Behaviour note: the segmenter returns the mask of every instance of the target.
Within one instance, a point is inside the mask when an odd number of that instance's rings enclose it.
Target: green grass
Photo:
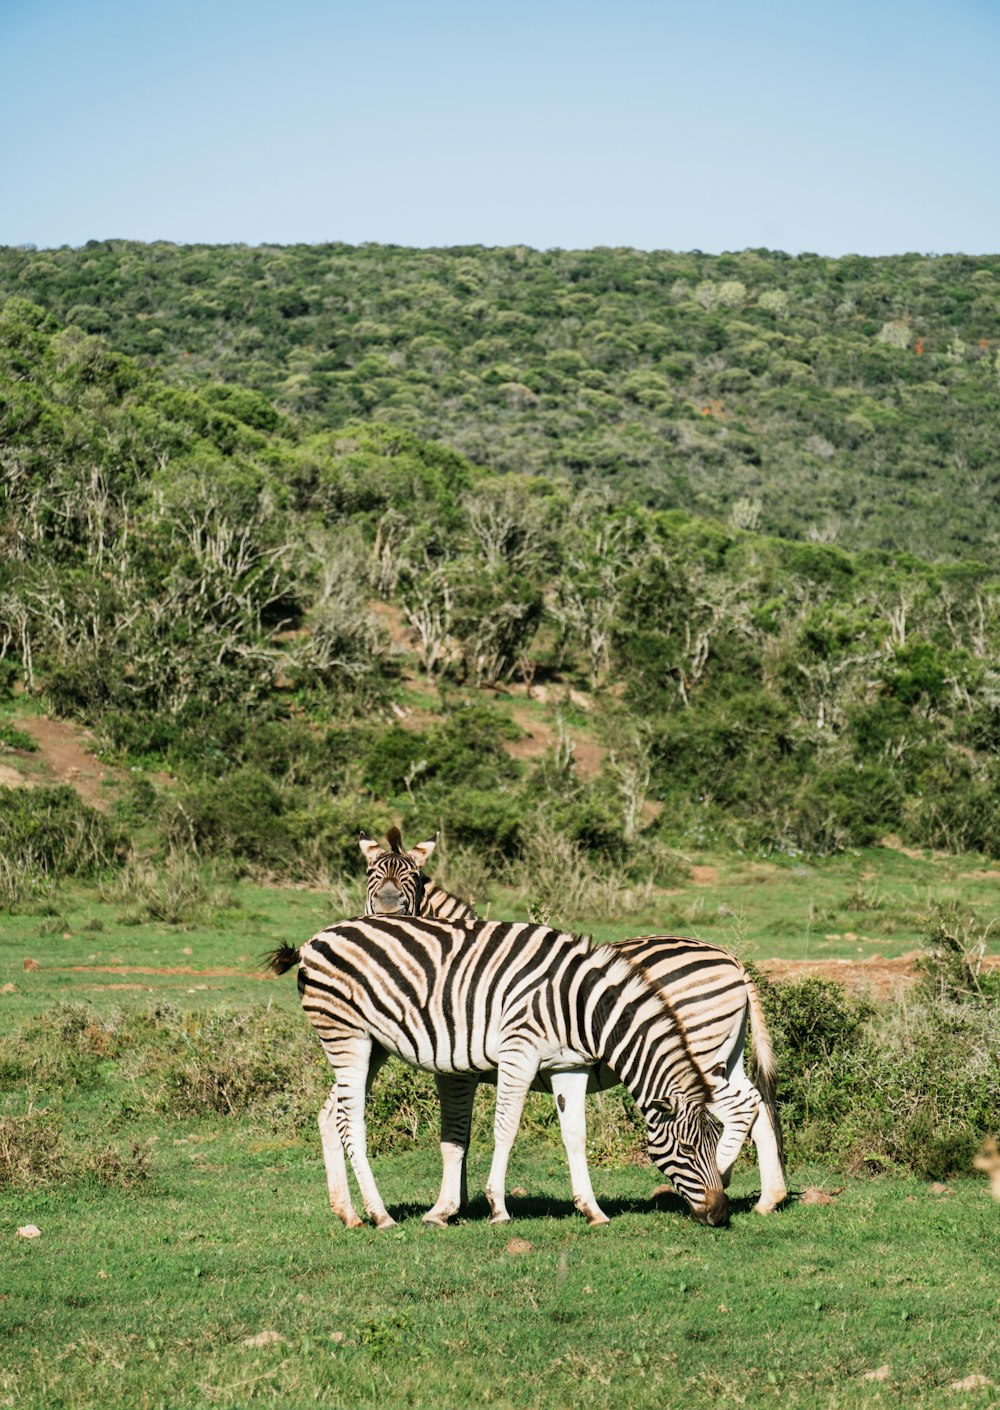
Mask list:
[[[437,1166],[430,1152],[384,1160],[378,1169],[388,1204],[403,1221],[393,1234],[343,1230],[324,1206],[324,1181],[318,1151],[269,1145],[236,1126],[165,1123],[147,1191],[126,1197],[84,1187],[5,1197],[0,1203],[6,1272],[0,1315],[0,1392],[7,1404],[38,1407],[308,1405],[595,1407],[739,1404],[849,1406],[870,1404],[955,1405],[950,1383],[977,1374],[995,1377],[998,1351],[995,1272],[997,1209],[974,1181],[959,1181],[943,1196],[916,1182],[851,1182],[830,1206],[794,1203],[768,1220],[747,1212],[748,1179],[737,1183],[738,1212],[729,1231],[707,1230],[651,1199],[651,1172],[629,1169],[599,1172],[598,1189],[614,1221],[591,1231],[569,1206],[565,1172],[555,1155],[519,1147],[512,1174],[530,1193],[512,1201],[513,1225],[491,1229],[481,1199],[465,1223],[445,1231],[423,1227],[416,1213],[431,1200]],[[43,1233],[31,1242],[14,1238],[14,1227],[31,1220]],[[996,1387],[969,1394],[959,1403],[995,1405]],[[286,1340],[257,1348],[244,1341],[274,1331]],[[891,1370],[883,1383],[862,1378],[884,1364]],[[803,1170],[797,1186],[822,1175]]]
[[[595,1188],[612,1224],[592,1231],[572,1209],[565,1161],[548,1104],[538,1098],[510,1163],[512,1225],[491,1229],[481,1195],[464,1221],[446,1231],[422,1226],[418,1215],[434,1201],[439,1170],[433,1139],[376,1141],[375,1172],[399,1229],[345,1231],[328,1209],[315,1114],[330,1076],[300,1013],[293,980],[261,980],[255,958],[282,941],[299,942],[338,913],[323,893],[236,884],[226,908],[185,927],[123,924],[124,909],[83,888],[64,887],[42,904],[0,917],[0,991],[0,1061],[0,1117],[43,1111],[30,1129],[58,1131],[58,1142],[0,1190],[0,1406],[42,1408],[251,1406],[496,1406],[522,1410],[686,1406],[996,1406],[998,1384],[957,1392],[948,1387],[976,1374],[1000,1383],[995,1263],[1000,1212],[981,1178],[961,1178],[939,1188],[913,1178],[850,1178],[819,1164],[790,1169],[791,1202],[767,1220],[752,1214],[757,1169],[745,1154],[733,1182],[734,1219],[726,1232],[696,1227],[673,1196],[653,1196],[661,1177],[602,1139],[609,1113],[594,1112]],[[603,929],[616,935],[670,927],[676,909],[707,897],[697,931],[726,944],[738,920],[742,952],[802,958],[809,907],[830,933],[895,918],[895,933],[863,943],[885,955],[916,948],[927,903],[951,891],[986,922],[995,903],[974,859],[911,858],[884,851],[808,866],[761,867],[717,858],[718,881],[662,897],[660,913]],[[190,1101],[186,1085],[231,1070],[267,1047],[287,1068],[288,1104],[251,1092],[229,1115]],[[488,1164],[489,1097],[479,1099],[470,1188],[482,1190]],[[60,1004],[86,1005],[95,1027],[66,1038]],[[836,1192],[826,1205],[801,1200],[801,1192],[813,1186]],[[830,949],[847,958],[857,951],[842,935]],[[43,1231],[29,1242],[15,1232],[28,1223]],[[248,1346],[263,1331],[284,1339]]]

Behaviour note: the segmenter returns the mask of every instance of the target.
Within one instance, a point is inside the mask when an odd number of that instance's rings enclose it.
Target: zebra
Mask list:
[[[352,1206],[343,1152],[350,1158],[366,1212],[381,1230],[393,1227],[367,1159],[364,1103],[373,1076],[390,1053],[467,1088],[469,1104],[477,1082],[495,1071],[497,1086],[494,1153],[486,1188],[492,1224],[509,1220],[504,1193],[507,1164],[528,1089],[541,1073],[554,1093],[568,1158],[575,1206],[593,1223],[607,1222],[592,1190],[583,1141],[572,1120],[593,1067],[606,1069],[632,1093],[646,1121],[650,1156],[688,1203],[697,1221],[714,1225],[728,1223],[729,1207],[716,1160],[717,1132],[706,1107],[714,1095],[664,994],[607,946],[532,923],[480,921],[467,925],[409,917],[365,917],[324,928],[300,949],[282,945],[267,957],[268,967],[279,975],[297,964],[300,998],[337,1077],[319,1118],[331,1208],[348,1228],[361,1224]],[[744,1100],[746,1126],[753,1118],[753,1103]]]
[[[775,1085],[776,1067],[773,1049],[756,986],[743,965],[723,948],[690,938],[652,935],[611,942],[611,946],[662,992],[683,1023],[687,1041],[713,1087],[713,1101],[708,1107],[725,1125],[717,1148],[723,1184],[727,1186],[747,1132],[743,1119],[744,1107],[738,1101],[739,1119],[726,1128],[726,1114],[734,1109],[730,1098],[734,1090],[757,1104],[749,1131],[757,1152],[762,1192],[754,1210],[762,1215],[771,1212],[786,1199],[787,1189]],[[369,914],[412,914],[476,920],[474,908],[423,877],[421,869],[433,850],[434,839],[406,852],[398,828],[392,828],[387,835],[391,851],[386,852],[368,838],[360,844],[368,866],[367,909]],[[442,1111],[442,1187],[437,1203],[425,1217],[428,1222],[444,1222],[467,1202],[466,1162],[475,1085],[457,1084],[439,1075],[436,1079]],[[579,1105],[566,1119],[585,1134],[585,1092],[611,1085],[606,1074],[592,1075],[588,1088],[575,1088],[572,1095]],[[752,1034],[755,1086],[744,1067],[747,1031]]]
[[[394,826],[387,831],[388,852],[381,848],[378,843],[362,834],[359,845],[366,862],[366,915],[421,915],[447,921],[474,921],[478,918],[473,906],[438,886],[423,873],[422,868],[436,846],[436,837],[406,851],[398,828]]]

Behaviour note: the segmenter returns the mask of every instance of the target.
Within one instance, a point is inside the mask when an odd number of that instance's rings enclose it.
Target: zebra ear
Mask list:
[[[378,843],[362,834],[359,840],[359,847],[366,861],[369,866],[373,864],[381,854],[382,849]]]
[[[419,869],[423,866],[434,850],[437,838],[435,834],[435,837],[408,850],[408,854]]]

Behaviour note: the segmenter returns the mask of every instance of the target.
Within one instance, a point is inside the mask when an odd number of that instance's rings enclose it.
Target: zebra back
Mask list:
[[[478,917],[473,905],[452,894],[428,878],[424,877],[422,899],[419,914],[426,917],[454,923],[470,923],[476,921]]]
[[[740,960],[724,949],[689,937],[650,935],[612,942],[612,948],[644,972],[649,981],[662,990],[682,1023],[694,1055],[704,1065],[711,1066],[711,1060],[732,1033],[735,1021],[749,1008],[755,1068],[764,1086],[773,1087],[776,1068],[774,1055],[755,984]]]

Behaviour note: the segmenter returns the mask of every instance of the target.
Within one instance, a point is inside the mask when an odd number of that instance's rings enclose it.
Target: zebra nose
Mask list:
[[[692,1215],[698,1222],[714,1227],[728,1227],[730,1220],[730,1206],[728,1198],[723,1189],[707,1191],[704,1205],[692,1208]]]
[[[407,914],[408,909],[405,897],[393,883],[382,886],[375,897],[375,905],[378,913],[384,915],[392,915]]]

